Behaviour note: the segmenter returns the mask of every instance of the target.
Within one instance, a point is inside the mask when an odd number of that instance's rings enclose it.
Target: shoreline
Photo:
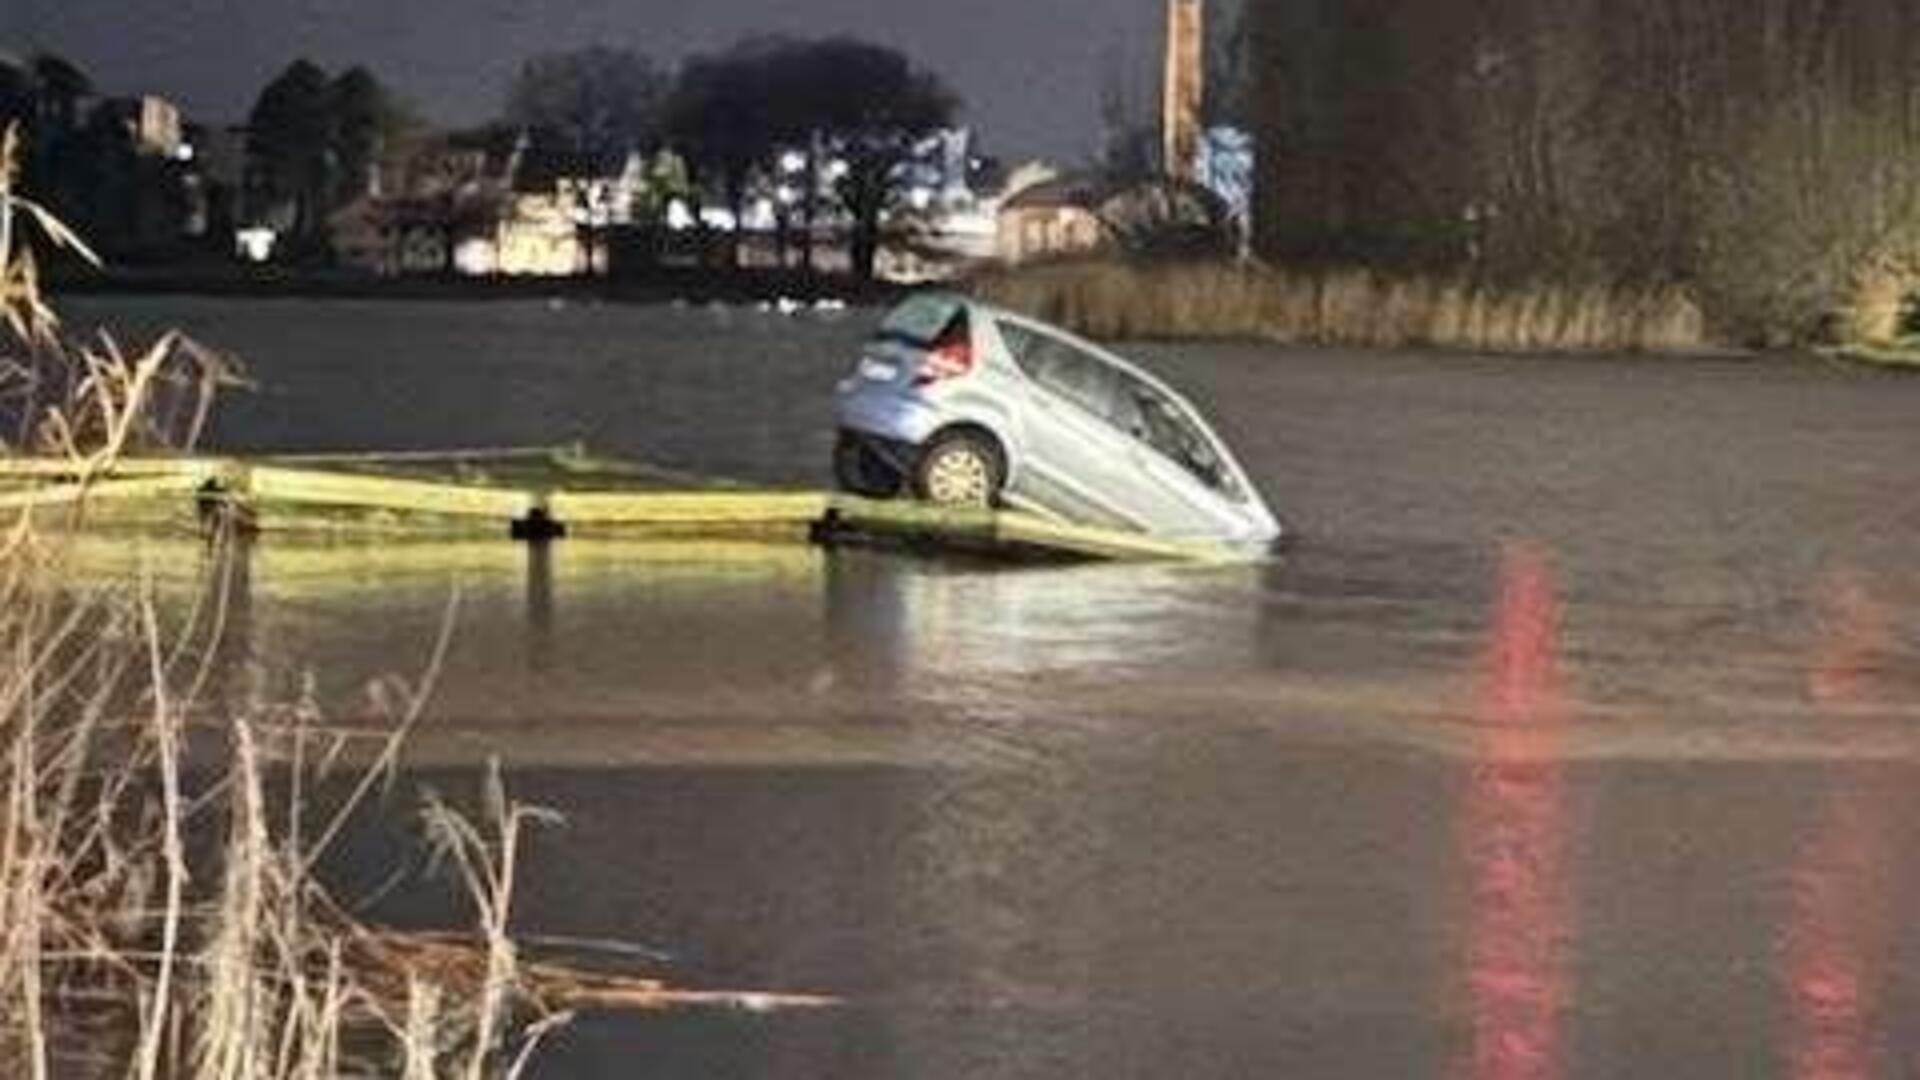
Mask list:
[[[48,274],[43,282],[51,293],[62,296],[193,296],[252,299],[343,299],[470,302],[564,298],[617,303],[649,304],[777,301],[841,301],[857,307],[893,302],[915,287],[888,282],[867,282],[845,275],[764,269],[728,270],[663,270],[653,274],[615,277],[482,278],[435,275],[381,277],[349,272],[220,267],[200,269],[112,269],[102,272],[59,271]]]
[[[842,302],[852,307],[885,307],[923,286],[880,281],[864,282],[847,275],[769,269],[719,270],[665,269],[644,276],[523,278],[416,275],[385,278],[350,272],[223,267],[112,270],[82,273],[69,268],[51,269],[44,282],[50,293],[71,297],[196,297],[226,299],[289,300],[293,299],[468,303],[565,300],[632,305],[798,303]],[[1909,347],[1811,347],[1763,350],[1706,342],[1676,348],[1505,346],[1446,343],[1359,344],[1305,341],[1228,326],[1206,333],[1137,332],[1114,340],[1149,343],[1194,342],[1322,348],[1354,348],[1391,353],[1420,349],[1450,355],[1531,356],[1566,358],[1613,356],[1718,361],[1752,361],[1770,357],[1816,361],[1858,369],[1910,375],[1920,373],[1920,349]],[[953,282],[947,286],[972,291],[968,282]]]

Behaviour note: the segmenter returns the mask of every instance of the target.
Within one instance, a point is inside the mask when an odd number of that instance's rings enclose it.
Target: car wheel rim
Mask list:
[[[961,451],[941,454],[932,464],[927,477],[928,493],[933,502],[952,505],[986,505],[989,501],[992,484],[990,467],[983,457],[976,453]]]

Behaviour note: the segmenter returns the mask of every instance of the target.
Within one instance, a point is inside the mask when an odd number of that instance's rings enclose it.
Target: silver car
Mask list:
[[[953,294],[928,293],[912,296],[889,313],[864,348],[856,370],[837,387],[835,473],[843,489],[881,499],[906,492],[932,503],[957,506],[1011,506],[1078,523],[1135,530],[1159,536],[1265,545],[1281,538],[1281,527],[1230,452],[1191,405],[1164,383],[1133,364],[1055,327]]]

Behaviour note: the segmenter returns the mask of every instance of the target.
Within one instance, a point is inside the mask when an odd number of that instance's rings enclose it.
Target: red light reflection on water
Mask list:
[[[1782,951],[1790,1016],[1786,1054],[1793,1076],[1806,1080],[1856,1080],[1873,1074],[1872,1030],[1877,1002],[1875,959],[1882,953],[1890,931],[1880,900],[1884,868],[1891,856],[1886,808],[1868,791],[1842,781],[1835,786],[1798,849],[1790,875],[1791,911]],[[1889,620],[1857,578],[1841,574],[1827,580],[1821,591],[1824,633],[1808,675],[1808,693],[1817,706],[1840,708],[1866,700],[1872,659],[1886,639]]]
[[[1567,713],[1559,672],[1559,607],[1552,575],[1545,558],[1531,546],[1514,545],[1503,553],[1499,596],[1490,633],[1476,717],[1484,728],[1461,811],[1460,842],[1470,884],[1466,955],[1471,1033],[1469,1056],[1456,1071],[1474,1080],[1547,1080],[1563,1073],[1565,1059],[1563,1022],[1572,995],[1566,946],[1571,930],[1563,766],[1560,745]]]

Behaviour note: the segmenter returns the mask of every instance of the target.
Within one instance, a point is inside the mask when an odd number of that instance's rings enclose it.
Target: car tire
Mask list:
[[[1005,467],[998,446],[984,433],[957,429],[943,434],[929,443],[917,461],[913,476],[915,496],[926,502],[945,507],[987,509],[997,504],[1005,478]]]
[[[843,431],[836,442],[833,457],[835,478],[841,490],[863,497],[885,499],[898,495],[904,485],[904,479],[896,468],[884,458],[867,441]]]

